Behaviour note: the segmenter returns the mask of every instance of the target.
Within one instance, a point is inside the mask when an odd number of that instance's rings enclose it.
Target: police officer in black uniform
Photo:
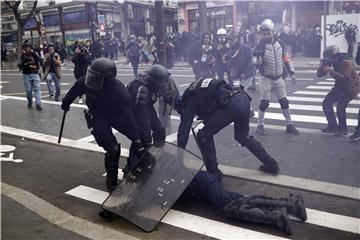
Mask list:
[[[278,174],[279,168],[277,163],[264,149],[260,143],[253,138],[253,136],[249,136],[250,98],[242,89],[234,89],[224,81],[210,78],[202,78],[192,83],[185,91],[181,98],[178,99],[175,105],[175,109],[181,116],[181,122],[178,129],[177,142],[179,147],[185,148],[187,144],[190,130],[195,114],[200,119],[204,121],[204,127],[197,132],[197,141],[202,154],[207,171],[215,175],[220,180],[223,173],[218,169],[218,164],[216,156],[216,151],[213,136],[225,127],[234,122],[235,139],[243,146],[247,148],[264,164],[260,166],[259,170],[273,174]]]
[[[109,191],[114,190],[117,186],[119,158],[121,149],[112,131],[112,127],[129,138],[132,142],[130,152],[140,157],[146,151],[140,140],[139,132],[135,121],[132,107],[131,98],[124,84],[115,78],[117,72],[115,63],[109,59],[105,58],[99,58],[95,60],[87,71],[86,76],[80,77],[71,88],[67,94],[63,99],[61,107],[64,111],[68,111],[72,102],[79,96],[86,94],[86,104],[90,110],[85,115],[89,128],[92,128],[92,134],[99,146],[103,147],[106,152],[105,157],[105,166],[107,174],[106,184]]]
[[[153,141],[154,147],[160,147],[164,145],[166,135],[165,134],[165,128],[162,126],[154,107],[155,102],[161,97],[165,104],[166,105],[172,106],[178,95],[178,91],[175,84],[172,79],[170,74],[166,68],[157,64],[152,66],[144,72],[139,74],[135,80],[128,85],[128,89],[131,96],[134,109],[135,118],[140,131],[140,136],[143,143],[148,147]],[[158,114],[165,114],[165,110],[164,112]]]

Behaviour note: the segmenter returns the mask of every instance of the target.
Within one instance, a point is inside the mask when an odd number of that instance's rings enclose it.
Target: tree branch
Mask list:
[[[33,4],[33,6],[31,10],[25,19],[21,20],[21,24],[23,25],[31,18],[34,13],[36,9],[37,3],[37,2],[36,0]]]

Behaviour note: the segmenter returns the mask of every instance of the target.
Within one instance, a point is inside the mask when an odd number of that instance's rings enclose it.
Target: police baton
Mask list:
[[[58,144],[60,144],[62,136],[63,129],[66,115],[67,111],[64,111],[62,121],[59,135],[58,140]]]

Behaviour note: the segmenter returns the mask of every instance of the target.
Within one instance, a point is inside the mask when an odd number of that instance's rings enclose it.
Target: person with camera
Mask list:
[[[25,40],[22,45],[21,63],[17,64],[23,74],[23,82],[28,102],[27,106],[29,109],[32,108],[33,99],[32,96],[32,90],[34,90],[35,96],[36,110],[40,111],[42,110],[41,103],[41,90],[40,81],[39,70],[42,60],[36,53],[32,51],[31,47],[32,47],[28,40]]]
[[[55,85],[55,101],[59,101],[59,99],[61,92],[61,59],[59,54],[55,53],[55,49],[53,44],[48,44],[47,48],[48,52],[48,53],[45,54],[43,65],[44,71],[44,77],[46,80],[49,93],[49,98],[52,98],[54,95],[54,89],[52,83],[53,81]]]
[[[88,50],[85,46],[81,45],[75,49],[75,54],[71,60],[74,64],[74,75],[76,80],[77,80],[81,77],[85,76],[86,74],[87,68],[91,65],[92,61],[91,55],[90,55]],[[79,103],[82,103],[82,98],[83,97],[79,96]]]
[[[139,158],[144,155],[142,162],[153,162],[154,160],[152,155],[146,151],[146,149],[140,139],[140,135],[135,121],[130,94],[123,83],[116,79],[117,70],[114,62],[107,58],[97,58],[87,70],[86,75],[80,77],[70,89],[62,101],[61,109],[65,111],[69,111],[71,103],[79,96],[85,94],[86,96],[86,104],[90,110],[85,111],[85,117],[88,126],[98,145],[102,147],[106,152],[105,157],[105,168],[107,173],[106,178],[106,186],[111,193],[118,185],[118,172],[120,153],[121,149],[112,131],[112,127],[117,130],[131,140],[130,155],[134,154]]]
[[[197,42],[193,45],[187,50],[190,63],[193,69],[195,76],[195,81],[203,77],[215,77],[215,71],[214,67],[215,63],[215,53],[214,48],[211,42],[211,34],[207,32],[202,35],[201,41]]]
[[[341,54],[339,47],[335,45],[327,46],[323,53],[323,59],[321,60],[321,64],[317,71],[317,77],[323,77],[328,74],[335,79],[335,84],[331,91],[326,96],[322,103],[323,110],[329,125],[321,131],[323,132],[328,133],[333,133],[337,136],[347,135],[346,110],[349,102],[353,99],[355,99],[360,91],[360,83],[359,76],[356,72],[351,60],[344,54]],[[333,108],[334,103],[337,107],[337,114],[338,122],[337,122]]]

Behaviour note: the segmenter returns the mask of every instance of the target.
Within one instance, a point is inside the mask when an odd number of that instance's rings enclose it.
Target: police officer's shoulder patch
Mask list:
[[[200,88],[208,88],[209,85],[212,80],[215,80],[212,78],[207,78],[203,80],[201,84]]]

